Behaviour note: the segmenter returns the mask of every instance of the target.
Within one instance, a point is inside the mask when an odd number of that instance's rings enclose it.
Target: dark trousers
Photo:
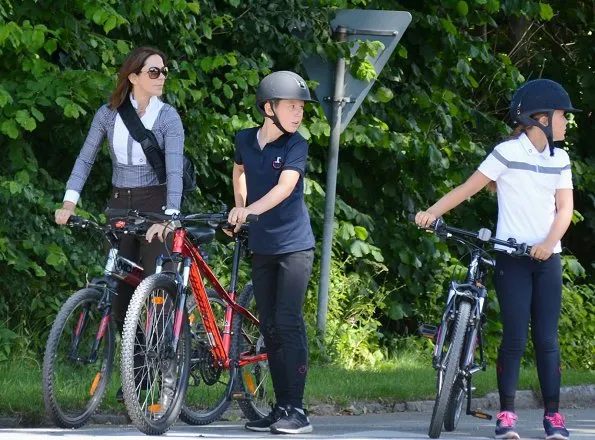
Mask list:
[[[111,198],[108,204],[108,208],[121,209],[133,209],[150,212],[162,212],[166,202],[166,185],[135,188],[113,188]],[[163,242],[155,237],[150,244],[144,236],[136,235],[125,235],[121,238],[119,251],[120,255],[137,263],[143,267],[145,277],[155,273],[155,260],[161,253],[167,253]],[[119,329],[122,329],[127,308],[135,288],[121,281],[118,286],[118,295],[113,296],[112,309],[112,315]]]
[[[558,342],[558,323],[561,309],[562,275],[560,255],[555,253],[548,261],[538,261],[527,258],[516,258],[500,252],[496,260],[495,284],[500,310],[503,332],[497,363],[497,374],[502,410],[514,411],[514,399],[519,373],[521,359],[527,343],[529,323],[531,323],[532,340],[535,350],[538,375],[545,407],[549,411],[558,411],[561,375],[560,366],[560,354]]]
[[[261,331],[264,337],[272,380],[278,405],[284,406],[288,404],[301,409],[308,367],[308,346],[305,325],[302,312],[307,287],[312,270],[314,250],[308,250],[278,255],[266,255],[254,254],[252,258],[252,279],[259,317]]]

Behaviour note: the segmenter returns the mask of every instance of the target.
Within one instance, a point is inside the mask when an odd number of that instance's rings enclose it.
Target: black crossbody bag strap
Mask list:
[[[152,131],[147,129],[142,123],[140,118],[131,103],[129,97],[126,97],[121,105],[117,109],[119,114],[133,139],[140,144],[149,163],[156,173],[160,184],[166,183],[166,175],[164,154],[159,147],[156,139]]]

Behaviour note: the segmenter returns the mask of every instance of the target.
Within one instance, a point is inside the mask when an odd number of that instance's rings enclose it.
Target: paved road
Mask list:
[[[348,440],[371,439],[397,439],[401,440],[427,438],[427,431],[430,413],[403,412],[378,415],[352,416],[326,416],[312,417],[314,432],[306,435],[292,436],[276,436],[265,433],[252,433],[243,429],[243,422],[235,421],[220,422],[201,427],[193,427],[182,424],[175,425],[164,437],[171,439],[214,439],[239,440],[267,438],[310,439],[335,439]],[[59,438],[74,440],[96,437],[103,439],[115,439],[123,437],[130,439],[148,439],[145,435],[130,426],[96,425],[77,430],[65,430],[46,428],[24,428],[0,429],[0,439],[5,440],[17,439],[28,440]],[[567,424],[570,429],[572,440],[595,440],[595,408],[565,411]],[[482,440],[493,438],[493,421],[487,422],[468,416],[463,416],[455,433],[444,433],[440,438],[447,439]],[[523,440],[528,439],[544,439],[544,432],[542,426],[542,410],[524,410],[519,412],[518,428]]]

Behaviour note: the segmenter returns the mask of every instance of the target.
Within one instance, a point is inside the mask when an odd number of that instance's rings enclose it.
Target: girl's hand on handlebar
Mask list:
[[[549,259],[553,252],[553,247],[546,243],[540,243],[533,246],[532,247],[530,252],[530,256],[535,259],[543,261]]]
[[[233,225],[235,225],[234,233],[239,232],[241,227],[243,223],[245,223],[247,218],[249,214],[254,214],[249,208],[245,207],[234,207],[230,212],[228,216],[228,222]]]
[[[437,217],[437,216],[427,211],[420,211],[416,214],[415,218],[415,222],[418,226],[427,228],[431,226],[434,221],[436,221]]]

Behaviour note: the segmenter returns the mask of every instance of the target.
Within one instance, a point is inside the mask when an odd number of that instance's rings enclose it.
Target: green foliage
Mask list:
[[[279,0],[142,0],[68,0],[52,2],[0,0],[0,150],[4,156],[0,169],[0,289],[0,360],[20,351],[42,351],[47,331],[60,302],[102,264],[101,244],[93,237],[54,226],[53,211],[60,203],[65,183],[96,109],[105,102],[114,85],[119,64],[133,46],[156,45],[169,55],[170,74],[164,98],[180,111],[186,131],[186,150],[197,163],[200,190],[183,209],[218,209],[221,203],[233,204],[231,177],[234,132],[263,121],[255,108],[254,91],[260,79],[273,70],[288,69],[304,73],[299,58],[302,53],[319,53],[332,60],[349,51],[349,45],[332,42],[328,19],[336,8],[363,8],[411,11],[412,22],[381,74],[373,70],[367,59],[384,48],[373,42],[360,42],[355,55],[347,57],[350,73],[361,79],[378,79],[342,137],[328,332],[323,342],[314,335],[315,295],[310,295],[307,306],[314,357],[339,359],[345,364],[377,361],[380,357],[407,344],[419,323],[439,320],[446,281],[458,265],[459,252],[408,225],[407,214],[428,205],[469,176],[494,144],[506,134],[506,107],[513,90],[526,79],[545,76],[565,84],[577,108],[590,108],[595,99],[595,76],[589,60],[595,55],[592,30],[593,9],[580,0],[447,0],[443,1]],[[574,165],[576,221],[565,238],[565,246],[576,259],[565,265],[564,313],[560,324],[565,361],[573,365],[595,358],[588,332],[577,331],[593,320],[593,246],[588,245],[595,232],[595,165],[590,148],[595,131],[590,111],[575,116],[566,143]],[[311,144],[306,185],[307,200],[316,237],[322,232],[329,124],[319,106],[309,106],[301,131]],[[110,162],[105,148],[99,155],[81,198],[80,213],[102,212],[109,191]],[[495,225],[496,199],[482,192],[447,216],[448,222],[467,228]],[[496,301],[493,297],[489,323],[490,357],[494,355],[499,334]],[[219,247],[213,251],[215,264],[225,267],[227,251]],[[318,271],[315,267],[310,292],[317,291]],[[572,272],[580,260],[585,274]],[[304,39],[295,38],[289,30],[297,31]]]

